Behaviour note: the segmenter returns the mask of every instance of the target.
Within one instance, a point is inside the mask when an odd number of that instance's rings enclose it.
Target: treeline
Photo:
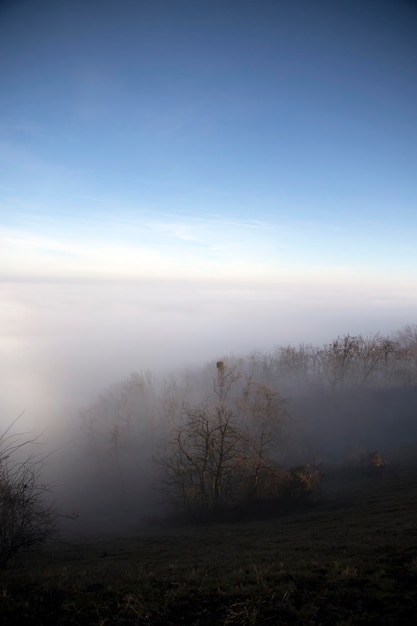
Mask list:
[[[277,347],[272,353],[255,352],[243,358],[231,357],[165,377],[158,377],[149,372],[135,373],[102,395],[94,406],[82,412],[84,440],[89,459],[105,484],[107,495],[113,490],[130,503],[152,499],[168,511],[176,510],[203,515],[222,510],[237,508],[267,499],[274,499],[309,493],[320,480],[319,464],[355,462],[378,451],[385,456],[417,440],[417,326],[410,326],[390,337],[377,334],[365,337],[346,334],[320,347],[306,345]]]
[[[297,347],[292,346],[280,347],[270,354],[253,354],[252,359],[257,371],[268,381],[279,382],[284,386],[301,383],[317,385],[324,389],[335,390],[365,386],[372,387],[404,387],[417,385],[417,326],[408,326],[391,337],[379,334],[364,337],[360,335],[354,336],[349,334],[339,336],[329,343],[319,347],[309,344],[301,344]]]

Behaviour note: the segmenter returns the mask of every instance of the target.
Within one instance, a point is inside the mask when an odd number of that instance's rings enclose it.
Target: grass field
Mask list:
[[[217,524],[140,530],[135,536],[115,537],[89,542],[62,542],[46,550],[14,561],[0,577],[0,624],[89,625],[261,625],[265,624],[338,625],[358,624],[413,625],[417,623],[417,471],[415,467],[391,467],[384,472],[367,475],[359,472],[324,477],[321,491],[310,501],[264,519]]]

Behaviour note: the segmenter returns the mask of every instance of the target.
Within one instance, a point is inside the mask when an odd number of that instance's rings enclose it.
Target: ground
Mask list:
[[[417,469],[400,465],[373,472],[330,473],[323,478],[322,488],[310,501],[279,511],[265,519],[170,528],[156,527],[139,531],[135,536],[109,537],[94,541],[64,542],[52,545],[43,551],[15,560],[0,577],[0,615],[2,624],[61,625],[193,625],[197,626],[287,624],[340,626],[350,624],[415,625],[417,617]]]

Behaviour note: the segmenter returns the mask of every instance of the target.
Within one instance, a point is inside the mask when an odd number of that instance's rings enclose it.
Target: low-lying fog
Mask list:
[[[270,350],[277,346],[305,342],[321,344],[342,333],[358,333],[391,332],[413,321],[414,303],[410,302],[396,309],[389,302],[381,303],[378,297],[373,301],[366,294],[336,293],[331,287],[327,294],[315,295],[313,288],[306,287],[301,294],[289,286],[247,285],[213,282],[150,281],[112,282],[22,282],[0,283],[0,334],[1,419],[7,422],[25,409],[27,421],[39,428],[65,423],[64,416],[85,403],[91,402],[100,391],[134,371],[145,369],[164,372],[190,365],[199,365],[225,354],[243,355],[253,350]]]
[[[274,353],[277,347],[305,343],[321,346],[339,335],[392,334],[414,321],[415,303],[405,298],[403,302],[381,301],[381,294],[335,292],[331,287],[319,296],[311,286],[301,293],[289,285],[235,284],[210,281],[50,282],[9,281],[0,284],[1,307],[0,312],[0,411],[2,430],[24,411],[18,428],[42,433],[43,450],[55,450],[48,462],[48,478],[57,483],[57,499],[64,515],[75,513],[80,517],[68,524],[84,524],[93,531],[112,528],[115,509],[124,516],[132,515],[132,522],[155,513],[156,497],[152,490],[152,460],[157,452],[159,433],[151,431],[158,425],[146,424],[146,401],[138,396],[125,415],[119,415],[121,403],[132,401],[121,390],[133,371],[168,381],[171,372],[180,379],[187,369],[198,373],[192,383],[194,398],[198,397],[198,380],[206,379],[201,388],[203,397],[207,392],[206,380],[217,375],[213,364],[219,359],[246,356],[255,351],[265,355]],[[392,411],[398,412],[398,433],[386,402],[379,397],[375,404],[370,396],[350,405],[346,398],[332,404],[327,398],[319,417],[322,396],[317,394],[314,410],[302,380],[298,390],[293,380],[284,390],[293,424],[301,424],[298,444],[292,447],[293,461],[308,462],[324,453],[317,440],[326,441],[325,452],[332,450],[344,455],[349,447],[383,448],[385,440],[397,438],[399,446],[410,441],[409,422],[417,407],[415,396],[390,399]],[[133,420],[136,414],[143,423],[134,429],[135,436],[124,449],[109,461],[103,439],[113,436],[119,420]],[[267,371],[261,367],[262,357],[255,370],[246,372],[259,378]],[[280,378],[276,371],[269,384],[280,392]],[[141,501],[140,515],[132,500]],[[361,426],[364,417],[370,417],[366,427]],[[297,459],[296,447],[305,451]],[[339,417],[329,422],[332,412]],[[351,431],[362,429],[357,437]],[[382,422],[374,421],[379,413]]]

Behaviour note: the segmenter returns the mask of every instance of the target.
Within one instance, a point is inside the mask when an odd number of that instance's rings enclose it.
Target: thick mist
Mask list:
[[[1,387],[0,406],[2,419],[8,421],[25,410],[27,420],[38,428],[66,425],[74,410],[92,401],[99,392],[133,371],[151,369],[156,372],[166,372],[189,365],[196,365],[224,354],[244,354],[254,350],[271,350],[274,346],[307,342],[319,344],[345,332],[366,334],[374,332],[391,332],[413,321],[413,302],[406,302],[394,309],[389,302],[382,306],[378,293],[365,299],[361,292],[334,293],[332,286],[318,294],[312,286],[208,281],[87,281],[3,281],[0,285],[0,365]]]
[[[62,527],[69,533],[95,533],[132,529],[147,520],[160,518],[169,510],[160,489],[160,477],[155,460],[163,454],[173,428],[169,407],[182,402],[198,404],[212,395],[218,358],[237,369],[242,379],[265,383],[285,398],[288,417],[275,461],[287,466],[306,463],[334,462],[360,457],[375,449],[393,458],[417,440],[415,379],[415,356],[403,359],[404,346],[399,342],[383,369],[381,360],[366,384],[359,383],[358,374],[370,361],[363,360],[354,377],[336,390],[331,368],[319,348],[307,350],[309,362],[300,367],[305,355],[299,344],[315,346],[331,345],[331,339],[342,333],[369,335],[379,332],[392,336],[412,318],[411,305],[398,310],[388,306],[376,317],[377,303],[371,300],[361,308],[359,301],[347,298],[333,302],[329,292],[320,299],[307,290],[302,297],[287,286],[229,284],[218,282],[145,281],[107,282],[10,282],[1,283],[0,406],[2,430],[23,412],[18,429],[42,434],[41,454],[52,452],[45,466],[45,478],[55,485],[53,491],[61,516]],[[313,372],[311,364],[322,358],[322,366]],[[296,355],[281,347],[295,346]]]

